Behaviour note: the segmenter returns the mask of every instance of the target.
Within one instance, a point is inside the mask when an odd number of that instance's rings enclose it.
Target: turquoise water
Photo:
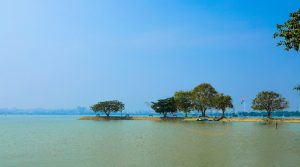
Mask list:
[[[224,167],[270,167],[298,167],[300,163],[300,124],[290,124],[286,123],[280,124],[277,130],[274,125],[264,125],[260,123],[212,123],[168,121],[79,121],[78,117],[70,116],[59,116],[55,117],[47,116],[1,116],[0,121],[0,167],[20,167],[22,166],[31,167],[102,167],[180,167],[184,166],[191,167],[211,167],[209,166]]]

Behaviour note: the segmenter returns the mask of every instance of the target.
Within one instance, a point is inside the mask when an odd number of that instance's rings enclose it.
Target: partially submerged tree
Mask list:
[[[193,110],[193,99],[192,92],[186,91],[179,91],[175,93],[174,98],[176,105],[178,110],[181,111],[185,113],[185,117],[187,117],[188,113]]]
[[[163,114],[164,117],[168,116],[167,115],[167,113],[176,113],[177,109],[175,101],[173,97],[169,98],[163,99],[159,99],[157,102],[152,102],[151,108],[156,112],[160,114]]]
[[[279,46],[285,46],[285,50],[289,51],[291,49],[295,49],[293,50],[298,51],[300,46],[300,8],[298,11],[291,13],[290,14],[290,19],[283,24],[278,24],[277,27],[278,32],[274,33],[274,38],[277,38],[280,37],[284,39],[276,44]]]
[[[214,87],[207,83],[203,83],[194,88],[192,92],[193,94],[193,101],[195,110],[202,112],[202,117],[203,117],[207,116],[205,114],[206,110],[213,108],[214,108],[214,100],[217,95],[217,92]]]
[[[267,113],[267,117],[270,118],[271,118],[271,113],[275,111],[282,110],[288,107],[288,101],[283,97],[279,94],[275,92],[271,91],[263,91],[258,93],[255,99],[253,99],[252,104],[252,109],[262,111],[266,111]]]
[[[110,101],[106,101],[100,102],[91,106],[91,110],[95,112],[96,112],[97,116],[99,112],[103,112],[105,113],[107,117],[109,117],[111,112],[116,112],[123,111],[125,106],[123,103],[117,100],[114,100]]]
[[[218,94],[215,99],[215,107],[217,110],[221,110],[222,112],[222,118],[226,117],[225,116],[225,112],[227,108],[233,108],[232,99],[230,96],[227,96],[222,93],[220,94]]]

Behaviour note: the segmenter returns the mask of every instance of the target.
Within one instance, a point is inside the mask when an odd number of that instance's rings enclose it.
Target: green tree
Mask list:
[[[160,114],[163,114],[164,117],[168,116],[167,115],[167,113],[175,113],[177,110],[176,104],[174,98],[175,97],[170,97],[172,98],[160,99],[156,102],[152,102],[151,108],[156,112]]]
[[[111,112],[116,112],[123,111],[125,107],[125,105],[121,102],[117,100],[112,100],[110,101],[106,101],[100,102],[91,106],[91,110],[95,112],[98,115],[99,112],[103,112],[105,113],[107,117],[109,117]]]
[[[193,110],[193,99],[192,92],[186,91],[179,91],[175,93],[174,98],[178,111],[179,110],[185,113],[185,117],[187,117],[188,113]]]
[[[291,49],[295,49],[293,50],[298,51],[300,46],[300,9],[297,11],[289,14],[290,18],[290,19],[283,24],[278,24],[277,27],[278,32],[274,33],[274,38],[281,37],[279,38],[283,38],[283,40],[278,42],[277,45],[280,46],[285,46],[285,50],[289,51]]]
[[[225,112],[227,108],[233,108],[232,99],[230,96],[227,96],[222,93],[220,94],[218,94],[215,99],[215,107],[217,110],[221,110],[222,112],[222,118],[226,117],[225,116]]]
[[[284,109],[288,107],[288,101],[283,97],[279,94],[275,92],[271,91],[263,91],[258,93],[255,99],[253,99],[252,104],[252,109],[262,111],[266,111],[267,113],[268,118],[271,118],[271,113],[274,111],[280,110]]]
[[[193,93],[193,97],[194,109],[200,112],[202,112],[202,116],[204,117],[206,116],[205,114],[206,110],[213,108],[214,108],[214,100],[217,95],[217,92],[214,87],[207,83],[203,83],[194,88],[192,92]]]

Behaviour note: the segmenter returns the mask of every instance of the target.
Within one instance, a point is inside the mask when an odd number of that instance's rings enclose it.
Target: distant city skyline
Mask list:
[[[25,109],[44,108],[48,109],[85,107],[87,108],[98,101],[116,99],[123,101],[127,111],[140,111],[151,110],[147,104],[158,99],[172,96],[178,90],[191,90],[197,85],[205,82],[210,83],[220,92],[232,96],[236,110],[244,110],[240,100],[244,97],[246,110],[250,110],[251,101],[259,91],[270,90],[278,92],[290,102],[290,106],[287,110],[300,110],[300,95],[293,88],[300,83],[300,54],[295,52],[286,52],[283,47],[277,47],[273,34],[276,30],[276,25],[287,21],[289,13],[300,9],[300,1],[288,1],[277,0],[271,1],[247,0],[243,1],[233,0],[200,1],[192,0],[183,1],[175,0],[132,0],[126,1],[120,0],[92,1],[77,0],[57,1],[12,0],[0,2],[0,18],[1,22],[0,31],[0,108],[20,108]]]

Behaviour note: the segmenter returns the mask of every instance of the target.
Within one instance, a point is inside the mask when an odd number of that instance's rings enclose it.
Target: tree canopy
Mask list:
[[[175,113],[177,110],[176,104],[174,98],[175,97],[170,97],[172,98],[160,99],[156,102],[152,102],[151,108],[156,112],[160,114],[163,114],[165,118],[167,115],[167,113]]]
[[[295,87],[294,90],[296,90],[300,91],[300,85],[299,85]]]
[[[275,92],[271,91],[263,91],[258,93],[255,99],[253,99],[252,104],[252,109],[262,111],[267,111],[268,117],[269,118],[271,118],[271,112],[284,109],[288,107],[288,101],[283,97],[279,94]]]
[[[284,39],[280,41],[276,44],[279,46],[285,46],[285,50],[289,51],[291,49],[295,49],[293,50],[298,51],[300,46],[300,9],[297,11],[289,14],[290,18],[290,19],[284,23],[282,24],[278,24],[277,27],[277,31],[278,32],[274,33],[274,38],[278,38],[279,37]]]
[[[192,92],[188,91],[179,91],[175,93],[174,98],[176,105],[178,110],[183,112],[185,113],[185,117],[187,117],[187,114],[191,111],[192,111],[194,106],[193,105],[193,99]]]
[[[121,102],[117,100],[110,100],[112,101],[108,101],[98,102],[98,103],[93,105],[92,107],[91,105],[91,110],[95,112],[96,112],[97,115],[98,113],[99,112],[104,112],[109,118],[110,113],[112,112],[116,112],[123,111],[125,107],[125,105]]]
[[[207,109],[210,109],[214,107],[214,100],[217,95],[217,92],[214,87],[207,83],[203,83],[194,88],[192,92],[193,93],[193,97],[194,105],[195,110],[200,111],[202,112],[202,116],[205,117],[205,113]]]
[[[222,112],[222,118],[225,117],[225,112],[227,108],[233,108],[232,99],[230,96],[225,95],[222,93],[220,94],[218,94],[215,99],[215,107],[217,110],[221,110]]]

